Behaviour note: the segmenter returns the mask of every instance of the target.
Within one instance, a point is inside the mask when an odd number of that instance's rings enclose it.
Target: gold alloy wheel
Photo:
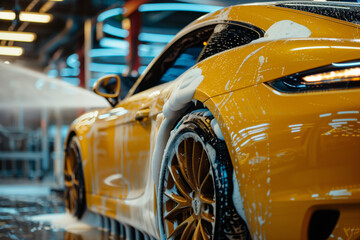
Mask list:
[[[70,148],[65,160],[64,178],[65,186],[65,200],[66,206],[70,213],[75,214],[77,206],[79,202],[79,193],[80,189],[79,180],[79,165],[77,161],[77,155],[75,147],[70,145]]]
[[[196,141],[192,136],[185,136],[175,148],[173,155],[168,163],[165,175],[165,181],[163,189],[163,199],[162,203],[163,215],[163,221],[165,233],[167,239],[179,239],[183,240],[190,239],[212,239],[214,232],[216,206],[215,187],[211,166],[208,155],[200,141]]]

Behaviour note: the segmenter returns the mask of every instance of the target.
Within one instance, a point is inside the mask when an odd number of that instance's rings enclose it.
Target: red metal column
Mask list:
[[[141,16],[139,11],[135,10],[129,17],[131,25],[127,39],[129,43],[129,52],[127,57],[127,61],[129,69],[130,74],[136,71],[136,74],[138,71],[139,66],[140,68],[140,61],[138,53],[138,49],[139,43],[138,37],[140,32],[141,26]]]
[[[128,0],[123,6],[124,18],[128,18],[130,23],[129,35],[126,39],[129,43],[129,52],[127,58],[126,58],[129,69],[128,73],[131,74],[135,72],[136,75],[140,66],[140,59],[138,53],[139,40],[138,38],[141,28],[141,15],[138,9],[139,6],[144,3],[148,1],[146,0]]]
[[[85,85],[85,69],[84,52],[84,46],[82,46],[78,49],[77,54],[78,54],[79,66],[79,73],[78,77],[80,82],[79,83],[79,87],[85,88],[89,87]]]

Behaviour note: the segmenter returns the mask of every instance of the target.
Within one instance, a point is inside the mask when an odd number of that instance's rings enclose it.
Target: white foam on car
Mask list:
[[[247,223],[247,219],[245,214],[244,203],[243,205],[243,200],[241,197],[241,196],[239,188],[240,185],[237,180],[236,175],[234,170],[233,173],[233,193],[232,198],[235,208],[237,212],[246,223]]]
[[[221,32],[226,29],[227,29],[228,25],[226,24],[219,24],[215,27],[214,32],[215,33]]]
[[[217,14],[217,18],[223,20],[227,20],[228,18],[228,16],[231,10],[231,7],[223,9],[222,9],[218,15]]]
[[[183,113],[186,108],[191,102],[193,98],[196,89],[200,84],[204,78],[202,74],[202,70],[198,68],[194,68],[187,71],[182,75],[178,78],[178,84],[172,93],[168,101],[164,104],[163,111],[164,119],[161,124],[158,133],[155,146],[153,157],[152,156],[153,162],[152,166],[153,170],[154,182],[157,190],[159,184],[160,168],[165,147],[170,134],[171,129],[175,122]]]
[[[264,36],[264,37],[257,39],[251,42],[252,43],[256,43],[268,41],[278,40],[282,39],[295,38],[309,37],[311,35],[311,31],[306,27],[290,20],[283,20],[273,24],[273,25],[269,27]]]
[[[211,125],[212,129],[217,137],[218,138],[223,141],[224,141],[224,138],[219,126],[219,125],[215,119],[215,118],[211,120]]]

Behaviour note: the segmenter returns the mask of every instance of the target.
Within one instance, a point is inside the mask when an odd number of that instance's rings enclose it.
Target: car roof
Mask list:
[[[307,11],[303,9],[300,10],[302,6],[325,7],[328,9],[345,8],[356,8],[357,11],[360,4],[350,3],[302,1],[293,2],[295,1],[280,1],[278,2],[267,2],[246,4],[231,6],[215,12],[207,14],[196,20],[187,26],[184,30],[208,23],[215,22],[232,21],[246,23],[260,28],[266,31],[270,26],[279,21],[286,20],[290,20],[307,27],[313,32],[312,37],[338,37],[338,33],[334,35],[325,28],[319,28],[318,21],[320,21],[324,25],[330,25],[336,23],[354,28],[359,28],[360,25],[335,18],[322,15]],[[325,24],[324,19],[328,23]],[[343,38],[347,38],[346,34]]]

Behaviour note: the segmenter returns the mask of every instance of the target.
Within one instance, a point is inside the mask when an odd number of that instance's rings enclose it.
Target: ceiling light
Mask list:
[[[19,17],[20,21],[27,22],[49,23],[52,19],[52,15],[51,14],[39,13],[31,12],[27,12],[21,11]],[[7,10],[3,10],[1,11],[0,12],[0,19],[3,20],[15,20],[16,16],[16,14],[12,11]]]
[[[140,33],[139,36],[139,41],[152,42],[169,43],[173,38],[175,35],[164,34],[148,33]]]
[[[14,41],[28,42],[32,42],[35,40],[36,36],[36,34],[34,33],[16,32],[12,31],[0,31],[0,38],[1,40]]]
[[[5,11],[0,11],[0,19],[3,20],[14,20],[16,16],[14,12],[10,11],[3,10]]]
[[[123,18],[122,22],[121,22],[122,24],[122,28],[126,30],[130,30],[131,26],[131,22],[129,18]]]
[[[111,38],[105,37],[101,39],[99,43],[101,47],[108,48],[127,48],[129,47],[129,43],[127,41],[114,38]]]
[[[108,18],[122,14],[122,9],[120,8],[113,8],[115,9],[111,9],[103,12],[98,15],[97,20],[99,22],[103,21]]]
[[[103,27],[103,32],[111,35],[124,38],[128,37],[129,33],[128,31],[117,27],[115,27],[109,24],[104,24]]]
[[[0,55],[15,56],[19,56],[23,54],[23,48],[19,47],[7,46],[0,46]]]
[[[98,63],[97,63],[90,63],[89,69],[91,70],[89,71],[98,72],[115,73],[122,73],[127,69],[127,65],[117,64]]]
[[[29,22],[47,23],[51,21],[52,19],[52,15],[50,14],[38,13],[24,12],[20,12],[20,17],[19,15],[20,21]]]

